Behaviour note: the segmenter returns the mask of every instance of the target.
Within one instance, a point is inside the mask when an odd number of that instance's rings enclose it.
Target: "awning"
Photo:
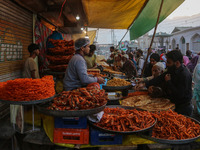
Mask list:
[[[87,34],[90,40],[90,44],[92,44],[95,38],[96,34],[96,30],[91,30],[93,31],[88,31]],[[74,34],[73,33],[72,38],[74,41],[78,39],[79,38],[83,38],[87,35],[84,33],[80,34]]]
[[[88,27],[99,28],[118,29],[128,29],[129,27],[140,12],[143,8],[148,0],[82,0],[83,5],[88,21]]]
[[[155,25],[161,1],[162,0],[52,0],[48,3],[40,0],[13,0],[20,5],[30,10],[35,13],[37,13],[39,17],[48,21],[55,25],[60,27],[61,31],[72,34],[77,33],[81,33],[81,27],[101,28],[114,29],[131,29],[131,39],[135,39],[140,36],[152,29]],[[163,20],[185,0],[164,0],[163,8],[160,19],[160,23]],[[76,15],[80,15],[80,20],[76,20]],[[133,26],[130,28],[131,24]]]
[[[130,40],[132,40],[136,39],[152,29],[155,26],[158,14],[158,13],[160,6],[161,0],[149,0],[149,1],[143,10],[138,17],[134,22],[131,28],[130,29]],[[180,5],[185,1],[183,0],[164,0],[163,6],[162,9],[160,16],[159,23],[161,22],[168,16]]]

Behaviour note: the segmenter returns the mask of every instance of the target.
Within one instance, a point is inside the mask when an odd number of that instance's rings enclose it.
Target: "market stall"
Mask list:
[[[73,148],[77,146],[81,148],[97,146],[100,147],[111,146],[132,146],[137,144],[164,143],[174,146],[191,143],[195,141],[199,143],[200,130],[200,122],[192,118],[175,113],[173,110],[174,105],[167,100],[150,98],[146,92],[142,94],[146,96],[140,96],[134,93],[128,94],[132,88],[131,82],[121,79],[113,77],[118,77],[123,78],[124,74],[122,72],[118,72],[108,69],[103,71],[113,75],[112,79],[108,81],[107,85],[102,86],[103,90],[96,87],[79,88],[73,91],[60,93],[54,97],[55,93],[53,79],[46,77],[37,80],[17,79],[13,81],[1,82],[1,88],[0,99],[2,103],[11,104],[17,104],[22,105],[22,109],[26,105],[31,105],[33,112],[35,105],[42,114],[43,127],[46,134],[52,143],[62,146]],[[81,0],[74,2],[73,0],[69,1],[55,1],[51,4],[49,1],[46,8],[43,3],[36,1],[31,2],[27,1],[16,0],[17,3],[36,13],[44,20],[49,20],[55,25],[60,27],[60,31],[67,33],[71,32],[73,34],[82,32],[78,29],[70,29],[70,27],[87,27],[125,29],[130,29],[136,31],[140,27],[148,13],[153,9],[151,24],[139,33],[131,35],[132,38],[135,38],[154,27],[158,9],[161,5],[154,0],[118,1],[110,1],[106,3],[103,1]],[[52,69],[47,74],[63,75],[69,61],[74,53],[73,41],[61,40],[56,41],[52,40],[55,47],[48,49],[50,53],[46,58],[50,61],[49,69]],[[177,7],[184,1],[182,0],[175,1],[166,1],[163,5],[165,9],[161,13],[161,19],[157,21],[160,22],[165,18]],[[110,91],[115,92],[120,91],[125,94],[119,96],[117,100],[122,105],[115,106],[107,105],[109,96],[107,97]],[[84,20],[79,21],[76,20],[74,15],[78,12]],[[23,133],[24,126],[15,122],[13,123],[21,128],[20,132]],[[34,116],[32,116],[33,120],[27,124],[32,124],[32,132],[34,129]],[[56,11],[58,7],[61,8],[61,15]],[[92,73],[93,76],[100,76],[104,74],[97,74]],[[16,48],[22,49],[19,42]],[[6,69],[9,63],[4,63]],[[21,117],[25,117],[22,110]],[[163,121],[168,122],[167,127]],[[33,4],[40,6],[36,8]],[[154,112],[159,110],[159,114]],[[104,18],[109,15],[108,19]],[[97,120],[97,122],[90,120]],[[28,31],[28,28],[24,34]]]

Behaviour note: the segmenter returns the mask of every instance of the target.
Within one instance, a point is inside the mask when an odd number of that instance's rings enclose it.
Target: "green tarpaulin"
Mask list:
[[[142,11],[141,13],[136,20],[135,20],[130,28],[130,40],[134,40],[143,35],[149,31],[153,28],[155,27],[161,2],[161,0],[149,0],[145,7]],[[160,17],[159,22],[159,23],[161,22],[169,15],[180,5],[185,1],[183,0],[164,0],[164,1]]]

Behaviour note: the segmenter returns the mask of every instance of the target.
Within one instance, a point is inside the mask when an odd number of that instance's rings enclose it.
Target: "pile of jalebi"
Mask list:
[[[104,114],[100,121],[100,122],[94,124],[102,128],[109,129],[107,130],[122,131],[136,131],[151,127],[155,122],[155,120],[151,113],[147,111],[139,111],[135,109],[131,110],[120,108],[105,108],[104,110]]]
[[[172,140],[177,140],[194,138],[195,137],[200,136],[200,125],[196,123],[189,118],[177,113],[170,110],[168,111],[164,111],[159,113],[152,114],[157,118],[157,122],[153,129],[153,131],[152,136],[156,138]]]
[[[49,39],[49,43],[50,42],[52,43],[54,47],[52,48],[48,48],[47,53],[48,51],[48,55],[46,56],[49,62],[48,68],[52,71],[59,72],[63,72],[65,71],[70,60],[74,54],[75,53],[74,42],[73,40],[68,41],[64,40],[59,40]]]
[[[0,99],[4,100],[15,101],[28,101],[45,99],[51,97],[55,95],[54,84],[53,76],[46,76],[40,79],[36,79],[22,78],[13,80],[9,80],[5,82],[1,82],[0,85]]]
[[[47,58],[51,64],[56,64],[60,65],[64,64],[68,64],[73,55],[64,56],[60,55],[53,56],[47,55]]]

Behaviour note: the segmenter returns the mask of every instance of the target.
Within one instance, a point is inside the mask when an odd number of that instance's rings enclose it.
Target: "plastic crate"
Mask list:
[[[82,129],[86,129],[87,127],[87,118],[85,117],[55,117],[54,120],[54,124],[55,126],[53,127],[58,128],[67,128]]]
[[[54,143],[60,143],[77,144],[89,144],[89,128],[85,129],[71,129],[55,128],[54,131]]]
[[[90,128],[90,144],[93,145],[118,145],[122,144],[122,142],[123,136],[121,135],[116,134],[112,134],[100,131],[96,129],[92,128]]]

